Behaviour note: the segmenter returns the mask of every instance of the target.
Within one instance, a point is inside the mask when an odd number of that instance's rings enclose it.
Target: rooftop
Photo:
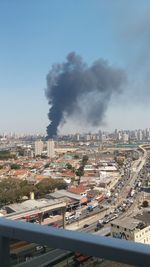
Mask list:
[[[149,208],[147,209],[141,213],[138,214],[134,217],[137,219],[142,221],[148,225],[150,225],[150,209]]]
[[[126,217],[122,219],[118,219],[114,220],[112,224],[117,226],[125,228],[131,230],[131,231],[137,228],[140,223],[142,223],[142,221],[140,220],[129,217]]]
[[[48,194],[47,197],[49,196],[53,198],[58,198],[56,199],[64,197],[68,197],[72,199],[74,199],[80,201],[80,199],[83,197],[79,195],[71,192],[68,192],[67,190],[61,189],[63,190],[59,190],[53,193]]]
[[[44,199],[32,200],[27,200],[21,203],[16,203],[9,205],[6,206],[6,209],[12,210],[12,212],[24,212],[35,209],[40,208],[42,208],[46,206],[51,206],[60,202],[61,201],[49,199],[42,198]]]

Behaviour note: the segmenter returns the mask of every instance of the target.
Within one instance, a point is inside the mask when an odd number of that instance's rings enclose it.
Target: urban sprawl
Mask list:
[[[128,131],[130,130],[116,130],[113,132],[86,133],[82,134],[59,135],[49,140],[45,135],[39,134],[34,135],[16,134],[12,133],[8,134],[0,134],[0,216],[13,220],[18,220],[34,224],[38,224],[75,231],[89,232],[95,235],[129,240],[146,244],[150,244],[150,135],[150,129]],[[32,244],[22,241],[15,241],[10,244],[11,260],[12,266],[23,261],[33,260],[37,257],[47,253],[53,264],[52,266],[58,266],[58,252],[54,249],[36,244]],[[98,262],[99,260],[102,267],[106,263],[91,256],[83,255],[79,252],[72,253],[66,251],[66,256],[70,266],[79,266],[83,263],[88,267],[91,262]],[[66,266],[64,251],[59,250],[59,266]]]

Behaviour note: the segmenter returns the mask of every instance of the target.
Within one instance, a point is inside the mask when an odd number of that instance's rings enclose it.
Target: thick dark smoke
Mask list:
[[[46,96],[48,100],[50,107],[48,115],[50,122],[49,126],[47,128],[47,133],[48,137],[53,137],[51,136],[57,135],[58,127],[64,122],[65,118],[68,118],[74,114],[81,107],[80,111],[83,113],[83,120],[87,120],[89,125],[98,126],[102,123],[103,117],[109,101],[113,93],[117,93],[121,92],[122,86],[126,80],[126,76],[123,70],[114,67],[109,65],[107,61],[101,59],[95,62],[90,66],[84,63],[81,57],[72,52],[73,53],[68,54],[66,62],[61,64],[57,64],[53,65],[50,71],[47,76],[47,81]]]

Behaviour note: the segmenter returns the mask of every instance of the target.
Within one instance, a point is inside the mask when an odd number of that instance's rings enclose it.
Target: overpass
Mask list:
[[[6,219],[17,220],[27,220],[28,218],[32,218],[37,217],[41,222],[42,217],[45,212],[51,212],[55,210],[61,210],[63,218],[63,226],[65,229],[65,216],[66,206],[66,202],[62,202],[57,200],[51,200],[50,199],[49,204],[45,205],[44,203],[39,207],[32,208],[28,208],[26,211],[14,212],[11,213],[6,215],[5,216]]]

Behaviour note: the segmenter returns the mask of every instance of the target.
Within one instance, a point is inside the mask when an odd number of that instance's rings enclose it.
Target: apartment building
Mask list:
[[[134,241],[139,243],[150,244],[150,225],[144,224],[146,223],[141,220],[127,217],[125,218],[113,221],[111,224],[111,236],[115,238],[130,240]]]
[[[54,158],[55,156],[55,149],[54,151],[55,145],[53,139],[51,139],[47,141],[47,156],[50,158]]]
[[[35,142],[35,156],[40,155],[42,154],[43,148],[43,142],[40,140],[36,141]]]

